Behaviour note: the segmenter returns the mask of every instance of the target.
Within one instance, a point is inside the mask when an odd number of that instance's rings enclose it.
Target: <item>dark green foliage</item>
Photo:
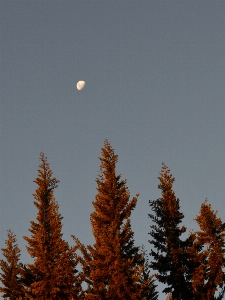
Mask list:
[[[180,238],[182,234],[186,231],[186,227],[178,225],[182,222],[184,215],[180,212],[179,199],[177,199],[173,190],[173,184],[175,179],[172,176],[169,169],[163,164],[159,179],[160,183],[158,187],[162,192],[162,198],[150,201],[150,207],[155,214],[149,214],[149,216],[155,225],[151,225],[151,230],[150,234],[152,238],[149,242],[154,246],[150,254],[154,260],[150,263],[151,269],[158,271],[157,275],[157,279],[168,286],[162,291],[167,294],[171,292],[172,299],[188,299],[186,300],[192,299],[191,285],[186,276],[188,260],[187,250],[186,250],[190,240],[182,241]]]

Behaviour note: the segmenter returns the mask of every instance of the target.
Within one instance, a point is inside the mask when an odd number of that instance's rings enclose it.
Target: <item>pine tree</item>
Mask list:
[[[151,278],[143,278],[144,266],[144,258],[138,246],[134,246],[133,232],[131,228],[130,218],[132,210],[135,208],[138,195],[130,200],[130,194],[126,185],[126,181],[121,179],[121,175],[116,175],[116,164],[118,159],[113,150],[109,142],[106,140],[102,149],[102,153],[100,169],[100,174],[96,181],[97,183],[97,194],[93,203],[94,211],[91,215],[91,220],[92,230],[95,241],[94,245],[85,247],[76,239],[75,240],[83,254],[83,275],[88,285],[85,300],[108,300],[147,299],[142,297],[143,294],[151,291],[149,284]]]
[[[0,292],[3,293],[3,297],[5,298],[9,298],[11,300],[15,300],[19,298],[21,296],[23,296],[23,288],[20,282],[20,276],[21,270],[19,262],[20,254],[20,250],[17,244],[17,240],[15,234],[10,230],[8,230],[8,238],[5,242],[6,248],[2,248],[3,256],[7,259],[5,260],[0,260],[0,267],[1,271],[0,276],[0,280],[2,283],[4,287],[0,287]]]
[[[75,275],[76,271],[77,257],[73,248],[69,247],[68,243],[63,240],[62,235],[62,218],[59,212],[58,213],[59,206],[54,197],[53,191],[57,186],[58,180],[52,177],[52,172],[46,158],[42,152],[40,158],[41,164],[39,165],[38,176],[34,182],[38,185],[36,192],[34,195],[35,201],[34,203],[38,211],[36,218],[37,222],[31,221],[31,227],[29,230],[31,233],[31,237],[23,237],[28,243],[27,250],[34,261],[32,264],[27,264],[24,281],[27,273],[32,283],[27,286],[27,295],[31,298],[33,297],[41,300],[62,299],[70,299],[71,296],[79,300],[79,295],[82,288],[77,275]]]
[[[201,231],[195,232],[191,232],[190,236],[193,242],[192,246],[189,248],[189,252],[194,265],[194,269],[192,273],[192,285],[194,290],[194,294],[198,295],[200,300],[206,300],[223,299],[224,291],[224,282],[223,280],[224,276],[223,269],[225,265],[225,224],[222,223],[221,219],[217,217],[217,212],[213,211],[210,204],[208,204],[207,200],[201,205],[200,214],[195,219],[199,226]],[[217,298],[215,294],[219,286],[222,289],[220,294]]]
[[[163,164],[159,179],[160,182],[158,187],[162,192],[162,198],[155,200],[150,200],[149,203],[152,210],[155,214],[149,214],[149,216],[155,224],[150,226],[151,230],[150,234],[152,238],[149,242],[154,246],[150,254],[153,258],[153,260],[150,265],[152,269],[158,271],[157,275],[157,279],[168,286],[162,291],[167,294],[170,293],[173,300],[177,299],[182,300],[186,299],[188,300],[193,299],[192,294],[191,285],[186,275],[188,262],[187,247],[189,244],[189,240],[183,241],[181,240],[181,236],[187,229],[183,226],[178,225],[181,223],[184,216],[180,211],[179,199],[177,199],[173,190],[173,184],[175,180],[167,166]]]

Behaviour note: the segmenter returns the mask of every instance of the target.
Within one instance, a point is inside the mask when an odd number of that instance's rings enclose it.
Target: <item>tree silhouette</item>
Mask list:
[[[152,269],[158,271],[157,275],[157,279],[168,286],[162,291],[167,294],[169,293],[173,300],[189,299],[187,300],[193,299],[190,283],[186,276],[188,262],[187,247],[189,244],[189,240],[182,241],[180,237],[187,229],[183,226],[178,225],[182,222],[184,215],[180,212],[179,199],[177,199],[173,190],[173,184],[175,180],[167,166],[163,164],[159,179],[160,182],[158,187],[162,192],[162,198],[155,200],[150,200],[149,203],[152,210],[155,214],[148,214],[154,224],[150,226],[151,230],[150,234],[152,238],[149,242],[154,246],[150,254],[153,258],[153,260],[150,264]]]
[[[37,222],[31,221],[31,227],[29,230],[31,233],[31,237],[23,237],[28,242],[27,251],[34,260],[33,264],[26,264],[27,268],[24,274],[28,274],[32,283],[27,285],[26,290],[27,295],[31,298],[46,299],[68,299],[72,297],[79,299],[79,295],[81,290],[81,285],[78,278],[76,269],[77,259],[74,248],[69,247],[62,237],[62,218],[58,211],[59,206],[54,197],[53,192],[59,182],[56,178],[52,178],[52,172],[46,158],[42,152],[40,158],[41,164],[39,165],[38,176],[34,182],[38,185],[38,187],[35,194],[33,195],[35,199],[34,205],[37,207],[38,211],[36,218]]]
[[[100,170],[100,174],[96,181],[97,183],[97,194],[93,203],[95,211],[90,215],[91,220],[92,230],[95,241],[94,245],[85,247],[75,239],[83,255],[83,274],[88,286],[85,299],[90,300],[104,300],[147,299],[142,297],[143,293],[150,293],[152,290],[149,284],[152,278],[143,278],[144,268],[144,256],[138,247],[134,246],[133,232],[131,228],[130,217],[132,211],[136,205],[138,195],[130,200],[130,194],[126,185],[126,181],[121,179],[121,175],[116,175],[116,165],[118,158],[107,139],[102,150]]]
[[[195,219],[199,226],[201,231],[195,232],[196,233],[191,232],[190,236],[193,242],[192,246],[189,248],[189,252],[194,265],[194,269],[192,273],[192,283],[194,294],[198,295],[200,300],[206,300],[223,299],[224,291],[224,276],[223,269],[225,265],[225,224],[222,223],[221,219],[217,217],[217,212],[213,211],[210,204],[208,204],[207,200],[201,205],[200,214]],[[220,294],[217,298],[215,294],[219,286],[222,289]]]
[[[6,248],[1,248],[4,258],[5,256],[6,260],[0,260],[0,269],[1,267],[0,280],[4,287],[0,287],[0,292],[3,293],[3,297],[5,298],[9,298],[11,300],[15,300],[19,298],[21,296],[23,296],[23,288],[21,283],[20,282],[20,278],[21,268],[19,263],[20,253],[21,252],[17,244],[16,245],[17,240],[15,234],[10,230],[8,230],[8,238],[5,242]]]

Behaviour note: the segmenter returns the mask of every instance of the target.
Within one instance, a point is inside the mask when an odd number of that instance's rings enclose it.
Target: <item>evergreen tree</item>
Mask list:
[[[20,254],[21,251],[16,243],[17,241],[15,234],[10,230],[8,230],[8,238],[5,242],[6,248],[2,248],[3,256],[7,259],[5,260],[0,260],[0,267],[1,271],[0,276],[0,280],[2,283],[4,287],[0,287],[0,292],[3,293],[3,297],[5,298],[9,298],[11,300],[15,300],[19,298],[21,296],[23,296],[23,290],[22,286],[20,282],[20,276],[21,270],[19,262]]]
[[[150,276],[150,265],[149,260],[146,254],[146,252],[143,247],[143,249],[144,265],[144,271],[142,275],[142,282],[145,283],[150,277],[151,279],[152,280],[148,281],[148,289],[143,289],[141,296],[141,299],[150,300],[157,300],[158,298],[158,293],[156,290],[155,278],[154,277],[156,276]]]
[[[69,299],[73,297],[78,300],[81,289],[81,285],[78,278],[75,274],[78,271],[76,270],[77,258],[74,249],[68,246],[67,242],[64,241],[62,237],[62,218],[58,211],[59,206],[54,197],[53,191],[57,186],[58,180],[52,177],[52,172],[47,161],[42,152],[40,158],[41,163],[39,166],[38,175],[37,179],[34,181],[38,186],[34,195],[35,201],[34,203],[38,210],[37,217],[37,222],[31,221],[31,227],[29,230],[31,233],[31,237],[23,237],[28,243],[27,250],[34,261],[32,264],[27,264],[27,268],[24,273],[24,281],[31,282],[31,283],[27,285],[27,295],[31,298],[37,298],[41,300],[62,299]],[[26,275],[30,277],[27,280]]]
[[[225,224],[222,223],[221,219],[217,217],[217,212],[213,211],[210,204],[208,204],[207,200],[201,205],[200,214],[195,219],[199,226],[201,231],[195,232],[196,233],[191,232],[190,236],[193,242],[192,246],[189,248],[189,252],[194,265],[194,269],[192,273],[192,283],[194,294],[198,295],[200,300],[206,300],[223,299],[224,291],[224,284],[223,280],[224,276],[223,269],[225,265]],[[217,298],[215,294],[219,286],[222,289],[220,294]]]
[[[150,200],[149,203],[152,210],[155,214],[149,214],[149,216],[155,224],[151,226],[151,230],[150,234],[152,238],[149,242],[154,246],[154,250],[152,249],[150,254],[154,259],[150,265],[152,269],[158,271],[157,275],[157,279],[168,286],[162,291],[167,294],[170,293],[173,300],[177,299],[181,300],[188,299],[186,300],[194,299],[192,296],[191,284],[187,278],[187,268],[188,262],[187,247],[189,244],[189,240],[183,241],[181,240],[181,236],[187,229],[183,226],[178,225],[182,222],[184,215],[180,212],[179,199],[177,199],[173,190],[173,184],[175,180],[170,171],[163,163],[159,179],[160,182],[158,187],[162,192],[162,198],[155,200]]]
[[[116,175],[116,164],[118,159],[113,150],[109,142],[106,140],[102,149],[102,153],[100,169],[100,174],[96,181],[98,192],[93,203],[94,211],[91,215],[91,221],[92,229],[95,241],[94,245],[85,247],[76,239],[75,240],[80,249],[83,254],[83,275],[88,285],[85,300],[106,300],[148,299],[141,296],[151,292],[151,287],[149,284],[151,277],[143,278],[144,268],[144,258],[139,248],[134,245],[133,231],[131,229],[130,216],[132,211],[136,205],[138,195],[130,200],[130,194],[126,185],[126,181],[121,179],[121,175]]]

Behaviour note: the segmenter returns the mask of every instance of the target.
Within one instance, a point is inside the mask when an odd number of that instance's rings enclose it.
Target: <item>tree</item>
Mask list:
[[[81,291],[81,285],[76,271],[77,258],[75,253],[75,249],[70,247],[62,238],[62,218],[58,211],[59,206],[54,197],[53,191],[57,186],[58,180],[52,177],[52,173],[46,158],[42,152],[40,158],[41,164],[39,165],[38,176],[34,182],[38,185],[38,187],[35,194],[33,195],[35,199],[34,204],[38,209],[37,218],[36,216],[37,222],[31,221],[31,227],[29,230],[31,233],[31,237],[23,237],[28,242],[27,251],[34,260],[33,264],[27,264],[27,268],[24,273],[26,278],[28,274],[30,279],[26,281],[31,283],[27,285],[27,295],[32,298],[32,297],[40,299],[68,299],[71,297],[78,299]]]
[[[210,204],[208,204],[207,200],[201,205],[200,214],[195,219],[199,226],[201,231],[195,232],[191,232],[190,236],[193,242],[191,247],[188,249],[191,259],[194,264],[194,269],[192,273],[192,283],[194,294],[198,295],[200,300],[206,300],[223,299],[224,291],[224,276],[223,269],[225,265],[225,224],[222,223],[221,219],[217,217],[217,212],[213,211]],[[222,288],[220,295],[218,297],[214,297],[218,287]]]
[[[150,234],[152,238],[149,242],[154,246],[154,251],[152,248],[150,255],[154,258],[150,265],[152,269],[158,271],[157,275],[157,279],[168,286],[162,291],[167,294],[171,292],[170,296],[173,300],[178,299],[194,299],[192,296],[191,284],[187,278],[187,272],[188,260],[187,247],[189,244],[189,239],[182,241],[181,236],[187,229],[183,226],[178,225],[181,223],[184,216],[180,211],[179,199],[177,199],[173,190],[173,184],[175,180],[167,166],[163,164],[159,179],[160,182],[158,187],[162,192],[162,198],[155,200],[150,200],[149,203],[152,210],[155,214],[149,214],[149,216],[155,224],[150,226],[151,230]]]
[[[96,181],[97,185],[97,194],[93,203],[95,211],[90,215],[91,220],[92,230],[95,241],[94,245],[85,247],[76,239],[75,240],[83,255],[83,275],[88,286],[85,298],[87,300],[102,300],[145,299],[142,297],[143,293],[151,292],[151,286],[148,285],[152,278],[143,278],[144,268],[144,257],[138,246],[134,246],[133,232],[131,228],[130,218],[132,210],[135,208],[138,195],[130,200],[130,194],[126,185],[126,181],[121,179],[121,175],[116,175],[116,165],[118,158],[107,139],[102,149],[102,153],[100,169],[100,174]]]
[[[142,282],[144,283],[151,278],[150,282],[149,280],[148,283],[148,289],[143,289],[141,296],[141,299],[150,300],[157,300],[158,298],[158,292],[156,291],[156,287],[157,287],[155,283],[155,275],[151,276],[150,275],[150,265],[149,260],[146,254],[146,249],[145,251],[143,246],[142,252],[144,257],[144,270],[142,276]]]
[[[9,298],[11,300],[15,300],[19,298],[19,297],[23,295],[23,291],[22,293],[23,288],[20,282],[20,276],[21,270],[19,262],[20,254],[20,250],[16,242],[17,242],[16,235],[10,230],[8,230],[8,238],[5,242],[6,248],[2,248],[3,256],[7,259],[5,260],[0,260],[0,269],[1,267],[0,280],[4,287],[0,287],[0,292],[3,293],[3,297],[5,298]]]

